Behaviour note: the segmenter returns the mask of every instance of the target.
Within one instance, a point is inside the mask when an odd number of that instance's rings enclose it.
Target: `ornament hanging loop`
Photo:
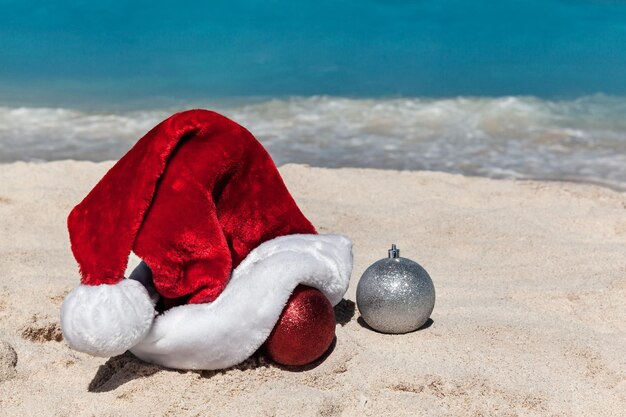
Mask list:
[[[388,250],[388,257],[391,258],[399,258],[400,256],[400,249],[395,247],[397,246],[394,244],[392,244],[391,249]]]

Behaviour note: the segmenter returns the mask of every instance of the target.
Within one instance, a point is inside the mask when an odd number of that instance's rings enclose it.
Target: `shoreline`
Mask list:
[[[285,167],[292,166],[299,166],[316,169],[334,170],[338,171],[345,170],[352,170],[375,171],[405,173],[426,173],[441,174],[464,177],[470,179],[484,179],[488,180],[509,182],[550,183],[567,185],[568,184],[597,187],[602,188],[619,193],[626,193],[626,184],[615,184],[598,180],[581,180],[565,178],[561,179],[533,178],[522,178],[492,177],[434,170],[424,170],[402,169],[364,167],[350,166],[332,167],[313,165],[305,163],[300,163],[290,162],[276,166],[281,170]],[[84,163],[97,165],[102,164],[109,167],[114,164],[116,160],[95,161],[89,160],[64,159],[48,161],[43,160],[39,161],[20,161],[0,162],[0,167],[16,164],[25,164],[40,165],[60,163],[76,163],[80,164]]]
[[[113,162],[57,161],[48,163],[0,163],[0,340],[11,345],[19,357],[11,378],[0,383],[0,415],[203,415],[291,415],[296,408],[304,416],[374,415],[415,416],[472,415],[619,415],[626,400],[626,360],[621,353],[626,332],[626,263],[626,193],[591,184],[528,180],[498,180],[429,171],[404,171],[344,168],[330,169],[288,164],[278,168],[299,206],[321,233],[342,233],[354,242],[354,268],[348,293],[337,308],[336,344],[325,360],[298,373],[274,365],[259,354],[238,366],[221,372],[177,372],[146,364],[128,354],[112,358],[96,358],[69,350],[59,334],[58,314],[64,295],[79,283],[77,267],[70,251],[65,222],[69,210],[82,199]],[[402,255],[423,264],[433,279],[438,296],[429,327],[406,335],[384,335],[364,328],[354,303],[358,278],[371,263],[386,256],[390,243],[399,245]]]

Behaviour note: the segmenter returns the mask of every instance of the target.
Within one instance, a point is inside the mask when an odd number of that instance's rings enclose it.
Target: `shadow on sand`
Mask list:
[[[305,366],[285,366],[274,363],[263,353],[263,346],[249,358],[240,364],[224,370],[206,371],[188,371],[174,370],[144,362],[128,352],[108,359],[104,364],[100,366],[88,387],[88,392],[107,392],[112,391],[132,380],[149,377],[159,372],[174,372],[179,373],[196,372],[203,378],[210,378],[216,375],[228,372],[233,369],[243,370],[250,369],[275,367],[290,372],[302,372],[314,369],[325,361],[332,354],[338,340],[334,338],[328,350],[319,359]],[[337,324],[343,326],[350,322],[355,314],[355,302],[343,298],[340,303],[334,308]]]
[[[387,333],[379,332],[368,325],[362,317],[358,317],[357,322],[360,326],[369,330],[382,334],[389,334]],[[408,334],[418,332],[426,329],[430,327],[434,324],[434,322],[430,317],[421,327],[411,332],[408,332]]]

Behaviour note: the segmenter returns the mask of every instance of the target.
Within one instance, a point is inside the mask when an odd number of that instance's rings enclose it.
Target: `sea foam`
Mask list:
[[[248,128],[268,149],[278,165],[293,162],[329,167],[367,167],[391,169],[433,170],[500,178],[568,180],[598,183],[626,190],[626,99],[598,95],[574,100],[552,101],[529,97],[427,99],[415,98],[355,99],[328,97],[289,98],[212,107]],[[71,159],[100,161],[119,158],[148,130],[179,108],[117,112],[99,112],[57,108],[22,108],[0,107],[0,163],[21,160],[40,161]]]

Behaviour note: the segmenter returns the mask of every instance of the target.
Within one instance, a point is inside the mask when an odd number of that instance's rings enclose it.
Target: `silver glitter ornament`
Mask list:
[[[389,252],[389,257],[376,262],[366,269],[359,281],[357,289],[357,305],[361,315],[367,324],[374,329],[384,333],[406,333],[416,330],[425,324],[434,309],[435,299],[435,291],[433,283],[427,271],[417,263],[409,259],[400,257],[400,251],[393,245]]]

